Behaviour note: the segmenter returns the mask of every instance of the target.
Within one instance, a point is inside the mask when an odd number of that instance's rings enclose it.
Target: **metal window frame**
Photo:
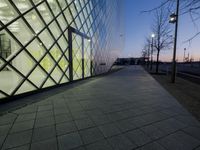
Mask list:
[[[81,43],[82,41],[81,47],[82,59],[81,63],[82,61],[82,79],[85,79],[84,70],[84,39],[91,40],[91,37],[90,37],[76,29],[72,27],[69,27],[68,32],[69,48],[69,63],[70,61],[69,70],[69,75],[70,73],[69,77],[71,82],[76,81],[74,80],[73,69],[73,53],[72,55],[73,48],[73,42],[72,35],[73,33],[79,35],[81,38]],[[92,48],[91,50],[90,48],[91,52],[90,54],[92,54]],[[92,76],[92,71],[91,74]]]

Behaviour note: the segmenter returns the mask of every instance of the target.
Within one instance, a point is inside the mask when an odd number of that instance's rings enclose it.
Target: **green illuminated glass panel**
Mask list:
[[[9,67],[8,66],[9,72],[8,70],[4,70],[0,71],[0,80],[1,78],[0,82],[1,80],[0,89],[1,89],[5,92],[9,94],[13,93],[12,92],[16,87],[16,85],[17,87],[22,80],[24,78],[19,75],[21,74],[19,74]]]
[[[6,24],[12,20],[17,17],[17,13],[15,11],[9,3],[9,1],[5,0],[0,0],[0,20],[5,24]]]
[[[36,90],[36,88],[27,81],[25,81],[20,87],[17,91],[16,94],[26,93],[27,92]]]
[[[83,74],[82,67],[82,40],[81,36],[78,35],[73,33],[72,36],[72,48],[73,64],[73,79],[76,80],[81,79],[82,77],[82,72]]]
[[[1,92],[0,94],[0,98],[4,98],[5,96],[5,94],[4,96]]]
[[[54,61],[53,60],[49,55],[48,53],[46,56],[45,54],[45,56],[40,63],[43,68],[49,73],[53,68],[55,65]]]
[[[38,87],[40,87],[44,80],[46,79],[47,75],[39,66],[38,67],[34,69],[34,70],[28,78],[30,80]]]
[[[90,44],[91,46],[91,41],[87,39],[84,39],[84,77],[88,77],[91,76],[91,47]]]
[[[50,52],[53,58],[57,61],[58,61],[62,54],[60,50],[57,45],[55,45],[51,48]]]

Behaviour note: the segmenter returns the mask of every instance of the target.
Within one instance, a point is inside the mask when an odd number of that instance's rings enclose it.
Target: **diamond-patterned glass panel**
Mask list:
[[[47,24],[48,23],[51,21],[52,21],[53,17],[51,13],[50,12],[49,8],[47,7],[46,3],[41,3],[43,4],[40,4],[37,8],[40,14]]]
[[[119,35],[123,32],[119,22],[123,20],[120,14],[123,1],[117,0],[0,0],[0,99],[6,97],[13,96],[19,94],[69,82],[72,73],[73,75],[73,80],[76,80],[103,73],[109,69],[119,53],[122,45]],[[69,32],[70,27],[77,31]],[[68,39],[71,35],[72,32],[72,40]],[[70,68],[70,63],[73,63],[72,68]],[[105,66],[99,65],[103,63],[106,64]],[[69,47],[72,43],[72,49]]]
[[[18,70],[20,70],[21,73],[25,76],[29,75],[28,74],[35,65],[36,63],[27,53],[26,51],[22,51],[19,55],[17,55],[15,59],[11,62],[14,67]],[[23,60],[23,62],[17,61],[18,60]]]
[[[53,58],[57,61],[59,60],[59,59],[62,55],[62,53],[56,44],[51,48],[50,52]]]
[[[49,87],[54,85],[55,84],[52,80],[51,78],[48,78],[44,85],[43,84],[43,88]]]
[[[9,70],[4,70],[0,71],[0,81],[1,79],[0,89],[2,89],[2,91],[8,94],[11,94],[23,79],[23,77],[18,73],[14,70],[9,67]],[[10,80],[5,80],[8,79]]]
[[[64,0],[58,0],[60,6],[62,10],[66,8],[67,6],[66,1]]]
[[[16,94],[26,93],[27,92],[36,90],[36,88],[31,84],[27,81],[25,81],[20,87],[17,91]]]
[[[56,67],[53,71],[51,75],[56,82],[59,83],[59,79],[60,80],[62,76],[62,71],[58,68],[60,67]]]
[[[57,0],[47,0],[48,3],[55,16],[60,12],[60,9],[56,1]]]
[[[34,31],[35,33],[39,33],[44,27],[44,25],[38,15],[35,10],[32,10],[32,11],[25,15],[25,18],[26,20]]]
[[[64,36],[61,36],[61,37],[58,41],[59,46],[61,47],[62,51],[65,51],[66,50],[68,46],[68,42],[65,40]]]
[[[27,44],[34,36],[35,35],[31,32],[22,19],[19,19],[17,20],[8,26],[8,28],[15,36],[23,45]],[[22,31],[23,29],[23,33]]]
[[[60,83],[62,84],[65,83],[69,82],[69,81],[67,77],[63,77]],[[69,71],[65,72],[68,73],[69,73]]]
[[[19,45],[13,38],[13,37],[4,30],[3,30],[1,31],[0,32],[0,52],[1,60],[4,59],[5,61],[9,61],[10,60],[14,57],[15,57],[18,52],[19,52],[21,47]],[[1,71],[2,67],[6,68],[5,67],[7,68],[7,66],[3,66],[1,63],[0,69]]]
[[[69,24],[72,24],[70,23],[74,20],[73,19],[70,13],[69,8],[67,8],[64,12],[65,17],[66,17]]]
[[[5,24],[6,24],[11,21],[18,16],[18,15],[11,5],[10,4],[8,0],[1,0],[0,3],[0,21],[4,23]]]
[[[40,44],[38,40],[35,40],[33,41],[28,45],[26,49],[27,49],[27,50],[38,62],[40,60],[45,53],[46,52],[41,43]]]
[[[67,28],[67,24],[62,14],[60,15],[59,16],[57,19],[61,27],[62,31],[63,31]]]
[[[40,87],[45,79],[47,78],[47,75],[41,67],[36,67],[28,78],[30,80],[38,87]]]
[[[60,63],[58,63],[63,72],[65,72],[67,68],[69,65],[69,64],[66,58],[63,56],[59,62]],[[68,75],[67,73],[66,75]]]
[[[84,42],[84,77],[90,77],[91,75],[91,48],[90,44],[91,40],[85,39]]]
[[[30,1],[26,1],[22,0],[24,1],[20,0],[14,0],[14,2],[16,6],[21,13],[23,13],[30,9],[32,6],[29,2]]]
[[[50,48],[51,45],[52,47],[53,41],[53,40],[50,34],[46,28],[39,36],[39,37],[43,43],[46,47],[46,48]],[[42,43],[39,44],[42,45]]]
[[[0,93],[0,99],[4,98],[5,97],[6,97],[4,94]]]
[[[55,65],[54,61],[53,60],[50,56],[51,55],[47,54],[45,56],[40,63],[40,64],[44,69],[45,70],[49,73],[50,73],[50,72],[53,68]]]
[[[61,34],[60,30],[55,21],[53,22],[49,25],[49,28],[53,34],[53,35],[55,38],[56,40]]]
[[[82,72],[83,74],[82,67],[82,57],[83,59],[82,54],[82,37],[76,34],[72,33],[72,50],[73,64],[72,62],[73,66],[73,73],[74,77],[73,78],[74,80],[81,79],[82,77]]]

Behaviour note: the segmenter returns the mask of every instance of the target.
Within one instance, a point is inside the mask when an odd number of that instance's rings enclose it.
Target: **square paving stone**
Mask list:
[[[29,150],[30,145],[28,144],[29,145],[25,145],[14,148],[8,149],[11,150]]]
[[[69,114],[71,112],[66,108],[68,107],[63,107],[61,108],[54,108],[54,114],[57,115],[65,114]]]
[[[7,125],[1,125],[0,128],[0,136],[8,135],[7,134],[8,132],[11,127],[11,125],[9,124]]]
[[[46,111],[54,109],[53,108],[53,106],[51,105],[41,105],[43,106],[38,106],[38,111]]]
[[[183,131],[188,134],[198,139],[199,141],[200,139],[200,127],[187,127],[189,128],[184,128]]]
[[[94,110],[90,110],[86,111],[87,114],[92,117],[93,115],[94,117],[104,115],[102,111],[101,113],[101,111],[97,109],[92,109]]]
[[[163,116],[158,114],[161,114],[158,112],[154,112],[156,113],[151,113],[144,115],[141,116],[148,124],[159,121],[165,119],[167,118],[163,115]]]
[[[21,122],[30,120],[34,120],[36,116],[36,113],[30,113],[28,114],[21,114],[17,117],[16,122]]]
[[[7,138],[6,139],[5,144],[4,142],[3,148],[10,148],[19,146],[24,145],[30,143],[31,140],[32,130],[28,130],[30,131],[25,131],[17,133],[9,134]]]
[[[78,129],[79,130],[88,128],[92,127],[96,126],[95,125],[91,119],[87,118],[88,119],[75,120],[76,125]]]
[[[76,131],[77,129],[75,123],[72,121],[63,123],[60,124],[56,124],[56,131],[57,135],[61,135]]]
[[[190,115],[185,115],[187,116],[183,115],[184,116],[178,116],[174,118],[178,120],[181,122],[186,125],[191,126],[198,126],[199,127],[200,126],[200,122],[194,118],[194,117]]]
[[[16,123],[18,122],[14,123],[14,124],[10,132],[11,133],[23,131],[32,129],[34,125],[34,120],[29,121],[20,122]]]
[[[33,127],[37,128],[41,127],[48,126],[55,124],[55,122],[54,117],[46,117],[44,118],[37,118],[35,124],[35,126]]]
[[[155,140],[162,137],[166,135],[164,132],[152,124],[151,125],[145,126],[140,129],[144,132],[144,133],[150,137],[151,137],[151,139]]]
[[[104,138],[104,137],[100,130],[96,127],[95,128],[91,128],[83,130],[80,131],[80,134],[83,140],[84,144],[87,144],[92,143],[99,140]]]
[[[48,126],[40,128],[35,128],[33,131],[32,142],[35,142],[44,140],[55,137],[56,135],[55,126]]]
[[[101,125],[112,122],[109,118],[109,117],[105,115],[100,115],[102,116],[98,116],[92,117],[92,119],[96,125]]]
[[[117,112],[113,113],[107,114],[110,120],[115,121],[121,120],[127,118],[126,116],[125,118],[123,114],[119,112]]]
[[[145,120],[141,117],[139,116],[140,117],[135,117],[128,120],[132,120],[131,121],[135,126],[136,127],[142,127],[147,124]]]
[[[186,127],[186,125],[177,120],[173,118],[171,118],[166,120],[153,124],[155,125],[153,126],[155,126],[165,133],[165,134],[169,134],[174,132],[180,129],[182,129]]]
[[[162,145],[165,148],[171,150],[192,150],[198,146],[200,145],[200,141],[195,138],[191,137],[193,136],[188,135],[181,131],[179,131],[175,133],[163,138],[158,141],[158,143]]]
[[[71,115],[69,114],[59,114],[61,115],[56,115],[55,118],[56,124],[62,123],[65,122],[72,121],[73,119]]]
[[[36,103],[37,106],[44,106],[52,104],[50,103],[52,102],[48,99],[43,100],[41,101]]]
[[[144,146],[143,146],[139,149],[137,150],[167,150],[165,149],[159,144],[155,142],[152,143],[148,144]]]
[[[57,143],[56,138],[51,139],[45,140],[40,142],[32,143],[31,148],[31,150],[57,150],[58,148],[57,147]]]
[[[79,147],[74,149],[72,150],[86,150],[85,147]]]
[[[117,128],[116,124],[112,123],[111,124],[107,124],[105,125],[99,126],[99,128],[105,137],[110,137],[121,133],[119,129]]]
[[[0,117],[0,125],[12,124],[14,122],[17,117],[17,115],[12,114],[8,113],[8,114],[1,116]]]
[[[75,111],[77,112],[72,112],[72,117],[75,119],[73,120],[81,119],[88,118],[88,116],[86,112],[84,111]]]
[[[126,136],[134,143],[138,146],[143,146],[141,145],[147,144],[147,143],[152,141],[145,133],[138,129],[136,130],[130,131],[126,133]]]
[[[101,140],[103,141],[99,141],[92,144],[87,145],[86,148],[88,150],[114,150],[112,148],[106,140]]]
[[[74,148],[78,148],[79,147],[83,144],[80,136],[78,133],[79,132],[72,132],[74,133],[65,134],[67,135],[58,136],[58,138],[59,150],[69,150]]]
[[[53,117],[53,111],[51,110],[47,110],[49,111],[45,111],[37,112],[37,119],[41,118],[52,117]]]
[[[116,122],[117,125],[121,131],[122,132],[124,132],[135,129],[136,127],[133,121],[129,119],[125,119],[127,120],[121,120]]]
[[[4,136],[0,136],[0,149],[2,145],[3,144],[6,137],[6,135],[2,135]]]
[[[25,114],[32,113],[36,113],[37,109],[37,106],[33,105],[29,105],[29,106],[24,107],[15,111],[14,112],[18,114]]]
[[[110,143],[114,150],[132,150],[137,147],[134,143],[132,143],[129,139],[122,135],[117,135],[119,136],[114,136],[110,138],[108,138],[109,143]]]

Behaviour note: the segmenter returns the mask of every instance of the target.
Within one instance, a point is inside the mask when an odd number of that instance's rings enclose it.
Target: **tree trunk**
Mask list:
[[[156,68],[156,74],[158,74],[159,66],[159,58],[160,50],[158,50],[157,55]]]

